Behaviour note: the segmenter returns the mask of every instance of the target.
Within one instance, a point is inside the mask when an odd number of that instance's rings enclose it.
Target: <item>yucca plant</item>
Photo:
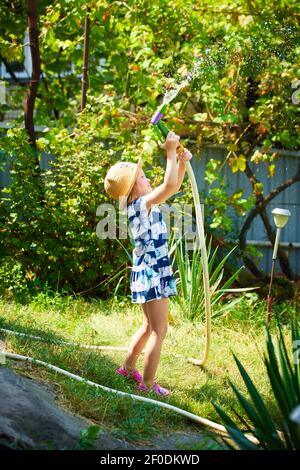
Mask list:
[[[174,235],[171,238],[171,246],[169,252],[170,256],[174,254],[172,265],[177,264],[177,268],[174,273],[176,279],[175,281],[180,294],[174,298],[187,318],[193,320],[204,317],[204,297],[203,274],[201,255],[201,250],[194,247],[191,260],[186,245],[184,250],[183,235],[175,242]],[[235,247],[216,265],[218,246],[211,255],[212,238],[211,238],[207,248],[208,262],[208,267],[210,280],[211,298],[211,304],[213,312],[212,318],[222,314],[225,310],[228,311],[235,305],[242,300],[243,296],[234,299],[224,305],[220,305],[220,300],[223,295],[230,292],[239,293],[243,293],[256,288],[230,288],[239,275],[244,266],[239,267],[224,283],[222,287],[220,287],[223,277],[225,264],[233,253],[236,248]]]
[[[291,335],[293,350],[293,361],[288,353],[288,349],[280,326],[278,326],[277,347],[276,352],[269,328],[267,328],[267,352],[263,356],[264,362],[274,397],[281,417],[275,422],[271,415],[265,402],[240,361],[234,355],[234,358],[251,399],[250,402],[232,382],[229,382],[248,419],[247,421],[234,412],[239,417],[245,428],[243,429],[232,420],[217,404],[213,405],[221,417],[229,435],[240,450],[283,450],[300,449],[300,357],[299,350],[300,338],[299,323],[295,318],[291,324]],[[257,444],[250,440],[246,433],[251,433],[257,440]]]

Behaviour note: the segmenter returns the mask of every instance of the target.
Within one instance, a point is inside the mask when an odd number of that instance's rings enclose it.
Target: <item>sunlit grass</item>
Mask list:
[[[177,305],[171,304],[172,319],[164,345],[156,380],[173,391],[171,397],[167,399],[168,403],[219,423],[219,418],[213,406],[212,401],[221,406],[229,415],[233,416],[232,405],[242,414],[228,382],[229,378],[243,390],[243,384],[232,356],[232,351],[240,359],[269,405],[275,419],[277,411],[274,405],[261,354],[265,348],[265,332],[264,328],[265,306],[263,301],[255,308],[245,303],[214,321],[212,327],[212,345],[207,367],[202,369],[187,362],[185,357],[200,358],[204,349],[205,325],[191,322],[183,319]],[[58,340],[96,345],[128,346],[131,337],[142,321],[141,307],[128,303],[122,304],[99,301],[87,302],[82,299],[63,300],[57,297],[56,301],[41,297],[27,306],[0,300],[0,327],[26,332],[56,342],[52,344],[0,333],[0,338],[5,340],[7,350],[51,363],[102,385],[135,394],[136,390],[134,384],[115,374],[115,369],[122,364],[125,353],[121,351],[95,351],[57,344]],[[111,429],[117,436],[138,441],[149,438],[158,431],[162,432],[183,429],[201,429],[198,425],[172,412],[111,394],[65,377],[38,366],[26,368],[26,373],[41,380],[54,382],[59,391],[57,397],[60,404],[69,409]],[[138,360],[138,368],[142,371],[143,361],[143,356]],[[284,327],[284,335],[289,336],[288,327]],[[252,317],[254,309],[257,317]]]

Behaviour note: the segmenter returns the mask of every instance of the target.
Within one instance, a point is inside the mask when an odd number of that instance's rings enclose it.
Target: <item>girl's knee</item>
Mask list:
[[[163,324],[154,328],[153,328],[152,332],[157,335],[157,336],[161,338],[165,338],[166,335],[168,331],[168,323],[164,324]]]
[[[149,322],[144,322],[142,327],[144,331],[144,334],[150,335],[151,333],[151,326]]]

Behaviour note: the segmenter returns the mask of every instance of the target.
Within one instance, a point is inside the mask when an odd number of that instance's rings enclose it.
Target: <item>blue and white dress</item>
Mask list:
[[[127,211],[129,226],[134,242],[133,259],[133,264],[130,278],[131,298],[132,302],[141,304],[156,299],[166,298],[177,294],[172,268],[168,255],[168,249],[167,228],[158,205],[153,205],[150,211],[147,210],[145,197],[141,196],[127,205]]]

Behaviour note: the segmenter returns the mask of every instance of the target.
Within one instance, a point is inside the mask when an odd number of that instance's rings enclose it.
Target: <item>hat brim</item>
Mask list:
[[[139,169],[141,169],[143,162],[142,157],[140,157],[137,163],[137,166],[133,175],[132,181],[126,193],[126,194],[119,198],[119,205],[120,209],[124,209],[125,205],[126,205],[127,199],[133,187],[137,177]]]

